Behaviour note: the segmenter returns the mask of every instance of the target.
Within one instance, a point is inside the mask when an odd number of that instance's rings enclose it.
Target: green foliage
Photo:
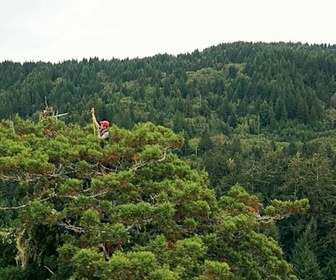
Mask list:
[[[301,279],[323,279],[322,273],[320,269],[317,257],[318,249],[316,237],[316,224],[312,220],[302,235],[297,241],[293,249],[292,255],[292,259],[293,269],[296,275]]]
[[[298,236],[302,235],[312,218],[317,220],[317,238],[322,245],[315,261],[330,280],[333,275],[332,256],[336,253],[334,204],[335,198],[335,111],[335,46],[294,43],[255,43],[235,42],[211,47],[203,51],[173,56],[165,54],[142,59],[101,61],[96,58],[68,61],[57,64],[0,62],[0,119],[11,118],[0,123],[0,174],[3,181],[0,186],[1,210],[1,226],[16,229],[11,245],[4,243],[4,252],[10,252],[8,259],[1,257],[1,263],[15,265],[15,253],[12,248],[16,236],[20,250],[18,256],[28,257],[27,275],[45,275],[41,260],[63,280],[71,277],[72,270],[70,262],[65,262],[62,269],[49,265],[56,257],[55,250],[64,245],[70,245],[79,250],[104,245],[110,257],[120,249],[130,252],[141,246],[147,247],[158,236],[164,237],[170,248],[179,240],[201,235],[204,244],[212,253],[205,253],[204,260],[223,263],[223,274],[226,262],[236,277],[256,279],[261,275],[257,267],[264,267],[244,253],[240,246],[244,230],[251,235],[245,237],[248,245],[256,233],[267,232],[276,226],[286,255],[290,255]],[[94,104],[101,119],[108,119],[112,123],[109,142],[102,150],[92,131],[88,110]],[[69,112],[61,121],[51,117],[35,124],[45,99],[60,112]],[[171,254],[166,254],[156,272],[157,277],[177,279],[182,275],[163,264],[171,263]],[[238,236],[236,240],[223,236],[234,250],[214,238],[221,232],[216,223],[227,225],[223,231]],[[247,264],[241,275],[230,261],[222,262],[219,257],[225,251],[242,267]],[[199,264],[198,272],[204,277],[217,277],[216,272],[210,273],[211,268],[205,268],[203,259]],[[237,184],[245,188],[252,196],[232,186]],[[281,272],[261,276],[276,279]],[[215,250],[215,244],[227,250]],[[267,242],[255,236],[259,243]],[[183,156],[186,162],[179,159],[176,155]]]
[[[159,268],[154,270],[149,274],[148,279],[157,280],[177,280],[181,279],[176,272],[172,272],[168,267],[162,267],[164,268]]]
[[[323,275],[324,279],[331,279],[335,277],[336,275],[336,265],[335,260],[330,260],[328,263],[321,271]]]
[[[54,219],[53,215],[55,212],[52,207],[52,204],[48,203],[44,203],[38,200],[33,200],[30,204],[28,215],[28,219],[33,223],[42,224],[48,224],[52,223]]]
[[[95,276],[99,275],[100,273],[101,267],[103,266],[104,262],[101,254],[100,254],[92,249],[82,249],[76,253],[73,257],[72,259],[74,270],[73,275],[78,279],[91,279]]]
[[[195,279],[202,280],[211,279],[215,280],[234,279],[234,275],[230,272],[230,268],[227,263],[223,262],[214,261],[210,261],[206,260],[204,264],[203,272],[202,275]]]
[[[12,210],[15,214],[10,223],[16,224],[11,240],[16,244],[16,252],[12,252],[10,258],[21,264],[23,273],[43,275],[51,274],[51,279],[202,279],[206,277],[234,279],[245,277],[259,279],[267,276],[288,279],[293,276],[290,266],[284,259],[281,248],[273,239],[258,232],[264,223],[263,217],[272,223],[272,217],[278,213],[286,216],[285,210],[291,207],[306,210],[307,202],[303,201],[289,203],[277,201],[273,202],[274,212],[264,212],[264,206],[255,195],[250,195],[239,185],[232,187],[228,194],[217,199],[213,190],[209,189],[209,180],[205,172],[194,170],[171,151],[184,143],[182,138],[166,128],[148,123],[138,124],[130,132],[116,127],[110,129],[120,138],[111,139],[111,145],[101,148],[94,138],[85,135],[79,128],[60,125],[59,136],[49,139],[30,123],[41,146],[22,137],[16,139],[17,144],[25,143],[24,148],[18,150],[19,155],[25,151],[38,152],[34,158],[38,163],[23,171],[20,165],[12,165],[10,171],[5,165],[0,168],[5,180],[21,191],[11,194],[17,201],[17,206],[12,207],[6,202],[1,210]],[[16,153],[0,157],[4,161],[17,157]],[[11,261],[3,261],[7,268],[3,272],[11,269]],[[57,154],[53,148],[68,149]],[[6,243],[3,250],[14,247]]]
[[[9,267],[1,268],[0,271],[0,279],[17,280],[22,280],[27,279],[27,275],[26,271],[25,271],[19,267],[13,266],[7,266]]]
[[[176,242],[172,256],[174,265],[176,266],[176,271],[181,275],[182,279],[189,279],[195,276],[199,275],[201,266],[201,261],[204,257],[204,255],[207,249],[204,245],[202,240],[197,237],[193,238],[187,238],[183,240],[179,240]]]

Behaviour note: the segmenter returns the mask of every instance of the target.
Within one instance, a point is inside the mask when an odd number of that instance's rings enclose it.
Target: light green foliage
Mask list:
[[[204,245],[202,240],[199,238],[185,238],[187,239],[177,241],[175,245],[174,250],[172,253],[173,263],[175,267],[176,265],[176,270],[183,279],[192,279],[193,276],[199,275],[201,267],[201,261],[204,256],[207,249]]]
[[[155,255],[149,252],[130,252],[125,254],[120,252],[116,252],[110,260],[104,266],[103,272],[101,274],[101,279],[107,280],[112,279],[120,280],[127,279],[151,279],[147,277],[151,272],[155,270],[156,266]]]
[[[264,207],[255,196],[249,194],[239,185],[234,186],[227,195],[217,199],[213,190],[209,189],[209,179],[205,172],[192,170],[190,166],[170,151],[183,145],[183,137],[166,128],[148,123],[138,124],[131,130],[121,129],[115,126],[111,127],[111,139],[103,149],[88,127],[66,126],[59,121],[46,123],[53,132],[50,136],[43,133],[44,126],[27,122],[27,129],[24,121],[18,120],[20,127],[15,137],[10,135],[3,141],[13,141],[12,151],[0,153],[0,172],[6,181],[11,183],[18,190],[13,195],[18,204],[12,205],[16,215],[14,238],[17,242],[17,260],[26,271],[30,266],[46,264],[53,273],[52,279],[241,279],[270,279],[278,277],[289,280],[292,275],[290,266],[284,259],[279,245],[272,239],[259,232],[264,211]],[[292,207],[304,210],[308,203],[301,202],[297,205],[285,202],[285,207],[276,200],[265,217],[269,219],[280,211],[282,216],[286,216],[285,209]],[[50,277],[48,270],[42,270],[43,278]],[[0,133],[8,128],[0,124]]]
[[[264,216],[264,207],[259,201],[256,196],[250,195],[238,184],[232,187],[227,196],[222,197],[219,202],[223,210],[217,218],[217,231],[213,234],[205,236],[206,244],[209,244],[209,252],[219,251],[216,260],[227,260],[232,270],[242,277],[249,279],[277,279],[276,277],[283,279],[289,279],[287,275],[291,271],[291,267],[288,263],[281,259],[283,252],[274,239],[266,236],[259,232],[259,227],[265,223],[271,223],[277,219],[282,219],[295,212],[299,212],[309,206],[306,200],[290,202],[283,202],[279,201],[271,202],[272,207],[266,205],[265,209],[273,209],[273,212],[266,211]],[[270,271],[276,271],[274,275],[267,273]]]
[[[95,276],[100,274],[101,267],[103,266],[104,262],[104,261],[101,254],[92,249],[82,249],[76,253],[72,259],[74,270],[74,276],[78,279],[91,279]]]
[[[95,210],[89,209],[82,214],[80,224],[83,228],[86,228],[97,225],[100,221],[99,212]]]
[[[152,271],[147,278],[149,280],[177,280],[182,279],[178,274],[178,273],[171,271],[168,267],[164,267],[162,268],[158,268]]]
[[[52,204],[48,203],[44,203],[38,200],[35,200],[30,203],[29,211],[27,214],[29,215],[29,219],[31,223],[42,224],[48,224],[54,222],[53,215],[54,211],[52,207]]]
[[[229,266],[226,262],[210,261],[206,260],[204,264],[202,275],[195,279],[200,280],[205,280],[209,279],[218,280],[226,280],[235,279],[233,275],[230,271],[230,267]]]
[[[67,178],[59,188],[59,193],[60,195],[65,194],[63,195],[74,193],[76,193],[80,191],[82,187],[82,180],[75,178]]]
[[[268,215],[276,215],[280,217],[285,216],[292,213],[300,213],[301,215],[305,214],[307,210],[309,207],[309,203],[308,199],[303,199],[295,201],[282,201],[275,199],[265,208],[265,214]]]
[[[119,252],[116,252],[108,263],[105,264],[105,268],[102,272],[101,279],[111,279],[111,277],[115,278],[117,280],[128,279],[132,279],[132,270],[130,260],[123,254]]]

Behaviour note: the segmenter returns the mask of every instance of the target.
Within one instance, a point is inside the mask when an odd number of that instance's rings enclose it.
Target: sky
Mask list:
[[[238,41],[255,42],[298,42],[312,44],[336,44],[336,20],[332,3],[336,0],[196,0],[0,0],[0,62],[8,60],[16,62],[40,61],[56,63],[68,60],[95,57],[108,60],[113,58],[124,59],[141,58],[165,53],[175,55],[201,50],[222,43],[229,43]]]

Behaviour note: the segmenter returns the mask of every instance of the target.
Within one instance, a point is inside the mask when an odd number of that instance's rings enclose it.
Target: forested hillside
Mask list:
[[[193,171],[207,171],[210,188],[215,191],[216,203],[209,202],[209,197],[200,197],[201,205],[217,216],[218,203],[222,206],[220,211],[228,211],[228,200],[237,189],[232,190],[232,186],[241,186],[262,204],[268,204],[275,199],[292,201],[308,198],[311,205],[305,215],[293,215],[276,223],[261,234],[276,239],[284,251],[286,260],[293,265],[293,272],[299,279],[333,279],[336,275],[336,234],[334,205],[336,196],[336,135],[335,131],[336,111],[336,46],[293,43],[259,43],[237,42],[215,46],[204,50],[176,56],[162,54],[147,58],[127,60],[102,60],[95,58],[67,61],[56,64],[37,62],[16,63],[9,61],[0,63],[0,118],[13,124],[9,131],[15,130],[18,121],[30,126],[23,119],[33,120],[31,126],[40,125],[39,116],[46,102],[60,113],[69,113],[59,122],[65,126],[85,127],[91,123],[90,108],[94,107],[100,119],[107,119],[114,125],[113,130],[128,131],[148,122],[172,131],[184,139],[170,153],[189,165]],[[18,204],[18,194],[12,193],[11,184],[6,179],[11,166],[3,163],[4,186],[2,190],[3,208]],[[69,139],[57,140],[50,149],[55,149],[54,154],[42,153],[40,159],[50,163],[50,157],[58,160]],[[3,162],[17,153],[32,155],[17,146],[12,153],[4,151],[17,143],[3,141],[1,158]],[[253,268],[243,273],[241,267],[235,272],[236,258],[231,256],[235,261],[229,264],[230,269],[217,267],[225,273],[236,273],[232,277],[245,277]],[[202,254],[220,245],[207,237],[203,240],[191,240],[204,249]],[[196,226],[206,221],[188,221],[197,218],[197,214],[185,219],[196,227],[191,237],[196,237],[201,229]],[[204,273],[212,267],[213,263],[203,263],[198,275],[204,274],[200,279],[210,279]],[[132,241],[140,247],[136,250],[147,252],[150,238],[145,241]],[[146,155],[158,161],[162,155],[155,148]],[[86,214],[81,209],[84,219],[95,219],[98,209]],[[170,270],[172,278],[186,276],[176,268]],[[70,224],[85,229],[85,221],[80,220]],[[18,215],[15,211],[10,215],[5,211],[8,223]],[[49,209],[60,211],[65,208],[48,205]],[[168,240],[168,233],[155,229],[159,233]],[[57,182],[61,184],[76,186],[76,182]],[[69,153],[62,158],[73,163]],[[151,203],[140,197],[136,203]],[[161,171],[156,169],[150,171],[158,177]],[[259,279],[258,273],[245,279]],[[120,153],[130,153],[126,145]],[[162,264],[175,262],[168,257]],[[58,224],[61,218],[55,219],[50,224]],[[98,155],[92,155],[95,161],[101,160]],[[42,133],[35,127],[31,133]],[[209,232],[218,233],[216,228],[211,228]],[[132,162],[127,162],[127,168],[132,168]],[[203,259],[215,260],[201,255]],[[131,182],[135,187],[140,182]],[[131,225],[123,224],[126,229]],[[8,197],[15,201],[8,202]]]

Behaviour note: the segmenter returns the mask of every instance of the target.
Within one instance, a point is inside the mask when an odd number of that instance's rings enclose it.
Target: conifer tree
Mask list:
[[[293,267],[294,272],[299,279],[316,280],[321,280],[323,279],[318,260],[316,253],[318,247],[316,239],[316,223],[313,219],[308,225],[306,229],[296,243],[293,249],[291,260]]]
[[[111,127],[111,141],[101,148],[90,126],[82,127],[75,125],[68,126],[52,118],[36,123],[16,117],[15,122],[15,135],[7,120],[0,124],[1,143],[0,148],[0,173],[5,182],[13,183],[15,204],[2,204],[0,210],[16,213],[11,222],[0,226],[4,251],[16,246],[15,254],[9,254],[6,266],[0,269],[0,275],[8,275],[10,271],[17,271],[18,279],[29,279],[36,275],[41,279],[204,279],[208,278],[227,279],[263,279],[269,278],[295,279],[290,264],[285,260],[281,249],[275,240],[261,233],[259,228],[296,212],[305,212],[309,203],[305,199],[292,202],[273,201],[267,206],[262,206],[257,197],[249,195],[241,186],[234,186],[227,195],[217,200],[213,190],[209,189],[207,173],[192,169],[171,151],[183,145],[183,137],[162,126],[156,126],[151,123],[139,123],[131,130],[122,129],[116,126]],[[12,267],[15,262],[22,268]]]

